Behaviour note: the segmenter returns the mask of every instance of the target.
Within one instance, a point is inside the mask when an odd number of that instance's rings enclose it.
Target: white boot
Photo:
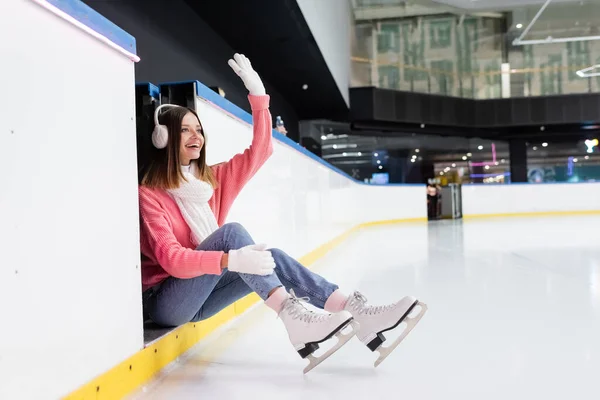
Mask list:
[[[372,352],[378,351],[381,354],[375,363],[375,368],[391,353],[410,332],[419,321],[427,310],[427,306],[411,296],[407,296],[395,303],[382,306],[375,306],[367,305],[367,298],[357,291],[349,297],[344,309],[349,311],[360,326],[357,336]],[[402,322],[406,322],[407,326],[399,338],[390,346],[384,348],[383,344],[386,339],[382,333],[398,327]],[[419,305],[421,309],[417,315],[413,317],[408,317],[411,311]]]
[[[349,341],[356,333],[359,325],[354,321],[351,312],[343,311],[336,313],[330,313],[321,310],[311,311],[306,308],[303,303],[309,300],[305,298],[297,298],[291,289],[290,297],[284,301],[282,308],[279,314],[288,332],[289,337],[292,344],[301,357],[309,359],[309,365],[304,369],[304,373],[308,372],[327,358]],[[312,354],[319,348],[319,344],[333,337],[334,335],[339,339],[337,344],[320,357],[316,357]],[[341,332],[349,325],[352,330],[345,334]]]

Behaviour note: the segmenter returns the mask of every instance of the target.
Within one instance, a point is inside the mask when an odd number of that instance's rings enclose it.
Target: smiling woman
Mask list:
[[[253,122],[252,145],[223,164],[206,166],[206,133],[197,114],[193,110],[173,105],[162,105],[156,109],[152,140],[157,152],[139,187],[143,293],[143,304],[146,317],[158,325],[169,327],[206,319],[238,300],[254,292],[281,317],[293,346],[300,356],[311,361],[304,371],[309,371],[340,348],[355,335],[372,351],[379,351],[380,356],[375,365],[385,359],[415,325],[427,308],[413,296],[405,296],[395,303],[379,307],[368,305],[365,297],[357,291],[350,295],[343,294],[337,285],[316,274],[281,250],[257,244],[243,226],[237,223],[225,223],[229,210],[242,189],[273,153],[271,118],[268,96],[261,80],[245,56],[237,54],[228,63],[248,88]],[[383,346],[383,333],[397,328],[404,320],[407,324],[402,336],[389,346]],[[313,355],[320,345],[336,337],[340,340],[321,356]],[[312,310],[303,305],[307,301],[314,306]],[[409,316],[415,306],[419,313]],[[160,110],[169,109],[159,117]]]
[[[195,111],[188,108],[166,104],[158,107],[155,113],[155,120],[156,126],[153,132],[152,139],[154,146],[161,150],[156,153],[149,167],[142,180],[142,185],[150,188],[169,189],[179,188],[180,182],[184,179],[183,172],[190,172],[197,178],[209,183],[214,189],[218,185],[213,172],[206,164],[206,152],[205,148],[206,138],[199,118]],[[181,134],[169,137],[168,132],[178,132]],[[167,111],[158,116],[159,112],[168,107]]]

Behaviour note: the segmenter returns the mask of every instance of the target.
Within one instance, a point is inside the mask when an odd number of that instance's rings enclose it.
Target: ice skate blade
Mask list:
[[[338,340],[337,344],[322,355],[316,358],[312,353],[305,358],[309,360],[309,364],[304,368],[304,375],[310,371],[315,367],[321,363],[339,349],[345,344],[353,337],[357,334],[359,327],[358,322],[353,320],[348,324],[341,329],[334,335]],[[342,331],[346,330],[349,327],[351,327],[351,332],[344,334]]]
[[[427,305],[423,303],[417,301],[415,305],[411,309],[417,306],[421,307],[419,314],[413,317],[406,316],[402,322],[406,322],[407,325],[400,337],[398,337],[394,343],[387,347],[384,347],[382,344],[376,351],[380,354],[378,358],[374,363],[374,367],[376,367],[384,361],[389,355],[402,341],[412,330],[420,320],[423,316],[427,310]]]

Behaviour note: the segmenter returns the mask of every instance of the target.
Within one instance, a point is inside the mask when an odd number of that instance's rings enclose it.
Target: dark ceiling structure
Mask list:
[[[254,67],[261,72],[261,76],[278,90],[297,111],[299,119],[315,119],[319,118],[344,119],[348,117],[348,108],[299,7],[296,0],[265,0],[259,3],[252,1],[226,0],[207,1],[196,0],[186,0],[187,4],[215,31],[237,51],[248,55],[253,61]]]
[[[351,114],[352,126],[355,133],[369,135],[376,131],[381,136],[392,136],[403,132],[430,133],[447,136],[455,136],[493,140],[507,140],[516,139],[528,141],[535,141],[543,138],[557,142],[563,142],[596,137],[600,132],[600,94],[595,93],[537,97],[478,100],[374,88],[352,88],[350,94],[352,106]]]

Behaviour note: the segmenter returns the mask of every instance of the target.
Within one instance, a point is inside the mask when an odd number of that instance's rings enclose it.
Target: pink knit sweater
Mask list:
[[[166,191],[139,186],[142,266],[142,284],[144,290],[161,282],[170,276],[181,278],[191,278],[206,274],[221,274],[220,263],[223,251],[196,251],[190,239],[191,231],[180,212],[178,207]],[[219,226],[223,225],[234,201],[244,186],[273,153],[271,119],[269,108],[269,96],[256,96],[248,95],[253,117],[253,138],[251,146],[242,153],[235,156],[228,162],[211,167],[219,184],[208,204],[214,213]]]

